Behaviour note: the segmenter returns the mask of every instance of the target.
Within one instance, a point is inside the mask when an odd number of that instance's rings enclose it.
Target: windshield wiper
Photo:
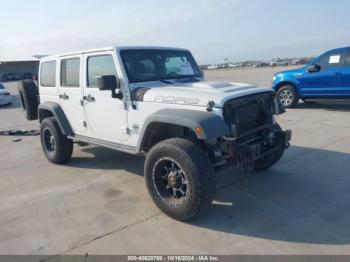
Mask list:
[[[132,83],[148,82],[159,81],[166,84],[175,84],[171,81],[162,79],[133,79]]]
[[[166,84],[175,84],[172,82],[167,80],[161,79],[162,80],[158,80]]]
[[[177,82],[199,82],[201,81],[194,77],[184,77],[182,78],[178,78],[174,81]]]

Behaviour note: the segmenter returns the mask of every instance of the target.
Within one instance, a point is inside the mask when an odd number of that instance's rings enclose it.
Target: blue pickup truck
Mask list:
[[[274,77],[272,86],[275,91],[280,102],[284,107],[289,108],[295,107],[300,99],[306,101],[309,99],[339,99],[350,98],[350,47],[340,48],[329,51],[310,61],[308,64],[301,68],[276,73]]]

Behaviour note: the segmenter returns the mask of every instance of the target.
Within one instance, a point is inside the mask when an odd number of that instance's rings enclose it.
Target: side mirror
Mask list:
[[[111,90],[112,94],[112,98],[116,98],[121,99],[123,98],[123,96],[122,92],[118,91],[120,90],[120,80],[115,77],[117,76],[113,75],[103,75],[105,76],[101,76],[97,77],[98,81],[98,87],[101,91],[106,90]]]
[[[307,71],[310,73],[320,72],[319,71],[321,70],[321,66],[320,66],[316,64],[312,65],[311,65],[307,67]]]

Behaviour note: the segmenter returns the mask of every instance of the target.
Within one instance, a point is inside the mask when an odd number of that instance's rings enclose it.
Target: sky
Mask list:
[[[190,49],[200,64],[224,62],[226,58],[232,62],[253,59],[269,59],[279,57],[315,56],[331,48],[350,46],[350,14],[350,0],[339,0],[335,1],[323,0],[166,0],[45,0],[0,0],[1,8],[1,26],[0,59],[14,59],[27,58],[33,55],[53,54],[90,48],[123,45],[142,45],[182,47]]]

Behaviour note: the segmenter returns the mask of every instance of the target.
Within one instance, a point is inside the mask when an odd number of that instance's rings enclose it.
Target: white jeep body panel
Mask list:
[[[215,169],[220,167],[236,165],[241,171],[264,171],[280,160],[291,139],[291,130],[283,131],[273,117],[280,112],[272,89],[258,87],[247,84],[223,82],[206,82],[203,74],[188,50],[173,48],[145,47],[121,47],[98,49],[76,52],[43,58],[40,63],[39,82],[39,90],[40,104],[37,103],[37,87],[35,82],[20,82],[19,90],[22,99],[25,93],[26,102],[30,101],[32,106],[23,106],[34,110],[26,111],[28,120],[39,119],[41,144],[47,160],[60,165],[71,159],[74,141],[101,146],[128,153],[146,155],[144,174],[147,187],[155,204],[166,214],[181,221],[192,219],[201,214],[214,199],[216,186]]]
[[[195,111],[208,112],[208,104],[213,103],[211,110],[212,114],[222,118],[222,108],[227,100],[261,92],[273,92],[272,89],[258,87],[246,84],[222,82],[205,82],[204,78],[199,78],[200,82],[167,84],[159,81],[136,83],[129,83],[127,75],[120,54],[120,50],[131,49],[160,49],[189,51],[185,49],[156,47],[110,47],[47,57],[41,59],[41,64],[48,61],[56,61],[56,87],[43,87],[40,82],[40,68],[39,72],[39,90],[41,103],[54,102],[61,105],[73,129],[74,134],[73,139],[77,136],[99,140],[108,143],[116,143],[128,147],[128,151],[135,151],[141,140],[141,131],[145,128],[144,124],[148,117],[162,109],[185,109],[193,112]],[[117,76],[121,82],[122,101],[111,97],[111,92],[87,87],[87,58],[99,55],[111,55],[114,60]],[[73,57],[80,57],[80,86],[76,88],[63,88],[60,83],[61,60]],[[146,88],[142,101],[134,100],[131,95],[134,89]],[[83,101],[83,97],[90,95],[95,98],[94,102]],[[61,95],[68,95],[70,100],[62,100]]]

